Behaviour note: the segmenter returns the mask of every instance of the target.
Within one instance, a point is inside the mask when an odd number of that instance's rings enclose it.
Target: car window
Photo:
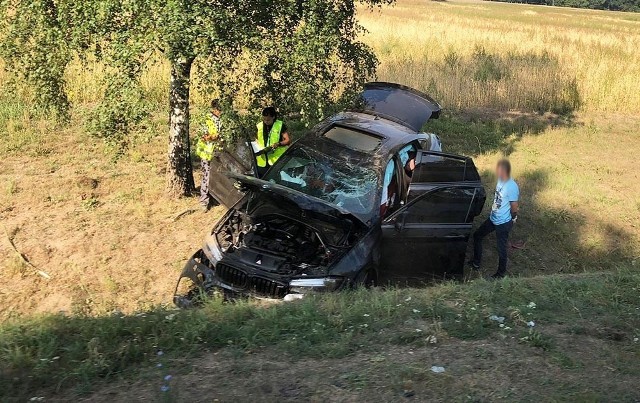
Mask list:
[[[406,213],[404,213],[404,224],[433,223],[466,223],[468,220],[469,209],[474,197],[475,189],[471,188],[443,188],[435,191],[427,193],[417,197],[415,202],[407,206]]]
[[[275,166],[267,173],[264,180],[279,184],[328,202],[356,214],[368,214],[373,211],[378,185],[378,176],[375,170],[368,167],[353,164],[341,159],[326,155],[306,147],[302,147],[291,150],[283,155]]]
[[[373,151],[379,147],[381,143],[381,138],[370,134],[337,126],[335,126],[324,133],[324,137],[328,138],[351,149],[369,152]]]
[[[463,157],[459,157],[435,152],[420,152],[421,156],[417,160],[412,181],[414,183],[447,182],[470,181],[475,181],[480,179],[476,169],[472,161]]]

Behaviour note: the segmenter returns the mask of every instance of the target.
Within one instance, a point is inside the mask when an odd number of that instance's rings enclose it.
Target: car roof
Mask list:
[[[408,143],[418,139],[418,133],[403,125],[387,119],[360,112],[341,112],[327,119],[314,128],[310,134],[300,139],[299,143],[318,148],[341,148],[343,152],[352,153],[354,157],[366,157],[383,160],[387,160],[400,148]],[[380,140],[380,145],[370,152],[351,149],[344,145],[324,137],[325,133],[334,126],[344,127],[350,129],[362,132],[374,136]]]

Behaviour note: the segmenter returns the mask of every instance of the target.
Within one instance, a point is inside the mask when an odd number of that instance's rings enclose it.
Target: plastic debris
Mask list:
[[[287,294],[283,299],[283,301],[288,302],[294,301],[295,300],[299,300],[303,298],[304,296],[304,294]]]
[[[172,375],[166,375],[164,378],[164,380],[168,382],[169,381],[172,379]]]
[[[413,310],[412,308],[413,313],[420,313],[420,310],[414,308]]]
[[[489,318],[490,320],[495,321],[501,324],[504,323],[505,319],[505,317],[493,315],[492,314]]]
[[[526,306],[531,309],[535,309],[537,306],[535,302],[528,302],[530,303]]]
[[[422,329],[415,329],[415,331],[419,333],[422,332]]]
[[[167,385],[162,385],[160,389],[163,392],[168,392],[170,389],[171,388]]]
[[[445,372],[445,368],[441,366],[432,366],[431,369],[432,372],[437,373],[443,373]]]
[[[412,297],[411,299],[411,296],[408,297],[403,301],[407,302],[411,301]]]
[[[368,314],[363,314],[364,317],[370,317],[370,315]]]
[[[533,327],[535,326],[535,322],[533,321],[529,321],[528,323],[527,321],[527,326],[529,327]]]

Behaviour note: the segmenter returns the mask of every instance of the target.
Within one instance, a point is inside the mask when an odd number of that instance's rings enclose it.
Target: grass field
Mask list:
[[[638,263],[640,255],[640,173],[636,160],[640,141],[640,15],[486,2],[401,0],[395,7],[371,14],[361,11],[360,19],[370,32],[364,39],[380,57],[379,79],[410,85],[435,95],[447,112],[425,128],[440,135],[447,150],[472,155],[489,190],[493,185],[492,168],[498,156],[509,155],[522,191],[521,215],[513,237],[527,242],[525,249],[510,252],[512,278],[495,284],[476,279],[492,273],[497,255],[487,248],[486,269],[463,284],[411,290],[367,291],[313,298],[296,305],[268,307],[252,304],[222,305],[215,301],[203,311],[180,313],[167,310],[178,273],[223,209],[178,215],[196,207],[195,199],[169,200],[163,194],[166,141],[166,113],[163,109],[168,73],[165,65],[155,65],[144,77],[149,101],[157,113],[127,140],[130,146],[122,155],[84,130],[87,113],[99,96],[100,68],[73,66],[69,85],[75,106],[69,127],[30,114],[27,90],[19,98],[0,93],[0,219],[5,233],[0,243],[0,401],[11,396],[24,400],[40,396],[72,400],[80,394],[90,400],[193,400],[205,394],[227,401],[250,395],[258,401],[305,400],[396,400],[413,393],[418,400],[637,400],[640,325]],[[172,393],[159,393],[163,375],[173,374]],[[507,317],[507,330],[487,318],[492,314]],[[445,374],[431,374],[430,365],[445,365]],[[196,110],[209,97],[195,91]],[[19,254],[52,278],[44,280]],[[161,348],[163,369],[155,368]],[[529,317],[537,323],[533,329],[526,326]]]
[[[596,11],[472,1],[434,2],[407,0],[380,14],[363,14],[361,21],[372,34],[365,39],[376,51],[382,63],[378,71],[380,79],[398,81],[434,94],[449,108],[489,107],[502,109],[570,111],[577,107],[581,110],[640,113],[640,55],[640,15],[632,13],[604,13]]]

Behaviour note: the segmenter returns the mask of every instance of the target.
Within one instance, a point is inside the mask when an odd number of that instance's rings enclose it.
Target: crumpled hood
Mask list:
[[[296,204],[300,209],[319,213],[339,218],[349,217],[363,224],[367,225],[362,219],[341,207],[320,199],[295,190],[281,185],[266,181],[250,176],[228,172],[227,176],[241,183],[250,190],[258,192],[263,192],[276,194],[289,200]]]

